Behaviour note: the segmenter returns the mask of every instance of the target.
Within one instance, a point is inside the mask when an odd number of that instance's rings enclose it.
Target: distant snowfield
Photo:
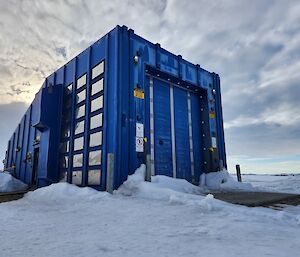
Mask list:
[[[251,183],[253,186],[264,189],[265,190],[271,191],[291,193],[300,194],[300,174],[296,174],[298,175],[288,175],[284,176],[274,175],[242,175],[243,182]]]
[[[282,211],[277,211],[265,208],[251,208],[233,205],[214,199],[212,195],[203,196],[200,189],[182,180],[159,176],[154,177],[151,183],[143,181],[143,170],[140,169],[112,195],[104,192],[99,192],[89,188],[81,188],[65,183],[54,184],[27,194],[22,200],[0,204],[0,220],[1,224],[0,243],[0,256],[120,256],[124,257],[147,256],[216,256],[220,257],[229,256],[249,257],[258,256],[299,256],[300,248],[300,207],[291,207]],[[260,179],[252,176],[247,180]]]

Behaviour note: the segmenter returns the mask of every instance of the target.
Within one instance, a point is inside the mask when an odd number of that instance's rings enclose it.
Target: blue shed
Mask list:
[[[147,177],[158,174],[185,179],[195,184],[199,183],[199,178],[202,173],[218,171],[226,166],[226,161],[219,76],[185,60],[179,55],[175,55],[135,34],[134,31],[124,26],[118,26],[47,78],[20,122],[8,143],[4,165],[13,175],[29,185],[44,186],[62,180],[82,186],[91,186],[99,190],[111,190],[119,187],[143,162],[147,165]]]

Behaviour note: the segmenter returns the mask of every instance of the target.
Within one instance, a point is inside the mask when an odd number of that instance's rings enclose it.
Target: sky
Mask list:
[[[8,1],[0,0],[0,160],[4,159],[7,142],[46,77],[86,48],[117,25],[125,25],[153,43],[160,43],[162,47],[176,54],[180,54],[186,59],[220,75],[221,81],[226,147],[229,171],[234,171],[236,163],[240,164],[243,173],[265,173],[300,172],[300,13],[300,1],[263,0],[213,1],[189,0],[143,0],[137,1],[125,0],[121,1],[77,0],[14,0]]]

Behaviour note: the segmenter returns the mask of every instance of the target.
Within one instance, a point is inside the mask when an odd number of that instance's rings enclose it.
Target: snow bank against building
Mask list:
[[[200,194],[203,192],[200,187],[195,186],[187,181],[183,179],[174,178],[161,175],[151,176],[151,183],[145,182],[145,177],[146,167],[143,163],[135,172],[134,174],[128,177],[127,181],[125,181],[123,185],[115,192],[119,194],[127,195],[131,195],[137,191],[138,188],[141,191],[145,191],[151,189],[163,189],[167,191],[171,191],[170,190],[183,193],[192,194]]]
[[[186,194],[188,198],[195,196],[196,194],[199,200],[199,195],[203,195],[211,190],[226,191],[249,191],[258,190],[258,188],[254,188],[250,183],[242,183],[237,181],[225,170],[217,172],[213,172],[206,174],[202,174],[200,180],[200,186],[196,186],[183,179],[174,178],[160,175],[152,176],[151,179],[151,183],[146,182],[144,181],[146,169],[145,165],[141,165],[136,171],[133,175],[129,176],[127,180],[115,193],[124,195],[129,196],[136,194],[146,198],[150,198],[154,197],[159,199],[163,199],[170,198],[172,193],[174,198],[177,193],[181,193]]]
[[[9,192],[21,190],[25,190],[27,187],[27,185],[12,176],[8,173],[4,172],[0,172],[0,192]]]
[[[220,210],[223,206],[228,204],[213,198],[215,197],[211,194],[207,195],[207,188],[196,186],[183,179],[174,178],[166,176],[158,175],[151,177],[151,182],[144,181],[146,169],[145,165],[141,165],[133,175],[129,176],[127,180],[121,185],[119,189],[114,191],[114,196],[129,196],[140,199],[161,201],[173,205],[180,205],[197,206],[204,214],[213,211]]]
[[[28,192],[25,196],[26,199],[32,201],[41,201],[43,202],[48,201],[61,202],[67,200],[71,200],[75,198],[78,200],[80,199],[88,201],[91,200],[98,200],[110,194],[106,192],[100,192],[92,188],[88,187],[83,187],[81,188],[75,185],[70,184],[66,182],[61,182],[59,183],[55,183],[48,186],[47,187],[43,187],[31,192]]]
[[[253,186],[249,183],[244,183],[236,181],[228,172],[228,171],[224,169],[224,170],[216,172],[211,172],[206,174],[202,174],[200,178],[200,185],[212,190],[231,191],[252,191],[254,190]]]

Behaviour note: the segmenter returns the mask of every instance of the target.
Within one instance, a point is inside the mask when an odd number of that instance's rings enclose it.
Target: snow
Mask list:
[[[298,256],[300,249],[300,207],[289,207],[281,211],[264,208],[251,208],[233,205],[214,199],[212,194],[205,196],[201,194],[202,188],[191,185],[184,180],[158,176],[152,177],[152,183],[144,181],[145,166],[141,166],[122,186],[111,195],[105,192],[99,192],[90,188],[82,188],[65,183],[59,183],[30,192],[21,200],[0,204],[0,220],[1,224],[0,243],[0,256],[125,256],[210,256],[214,257],[239,256],[247,257],[258,256]]]
[[[255,174],[257,175],[242,175],[243,182],[244,181],[250,183],[255,187],[267,191],[272,191],[290,193],[300,194],[300,174],[292,174],[278,175],[267,174],[261,175]]]
[[[224,170],[217,172],[211,172],[207,174],[202,174],[200,178],[200,184],[201,186],[205,185],[207,188],[211,190],[232,191],[240,190],[245,191],[253,191],[254,189],[250,183],[242,183],[235,180],[233,178],[228,172],[228,171],[224,169]]]
[[[21,181],[16,179],[8,173],[2,172],[0,172],[0,192],[10,192],[14,191],[23,190],[27,188],[27,185],[22,182]]]

